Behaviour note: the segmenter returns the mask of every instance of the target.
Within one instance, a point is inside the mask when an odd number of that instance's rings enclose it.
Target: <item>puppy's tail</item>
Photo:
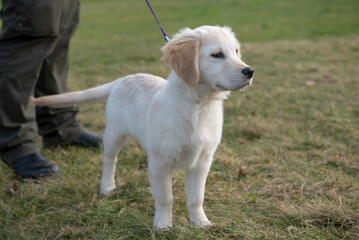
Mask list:
[[[63,106],[70,105],[79,104],[87,102],[93,102],[104,98],[108,96],[113,86],[117,81],[114,81],[109,83],[96,87],[81,91],[78,91],[61,94],[45,96],[34,99],[32,99],[34,105],[41,106]]]

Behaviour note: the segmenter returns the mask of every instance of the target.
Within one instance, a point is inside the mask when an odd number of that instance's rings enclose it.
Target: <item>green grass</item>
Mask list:
[[[230,25],[242,42],[243,59],[256,69],[254,84],[243,93],[233,93],[225,103],[225,116],[222,142],[216,154],[206,187],[205,207],[208,217],[217,225],[209,229],[194,228],[189,224],[185,201],[182,172],[175,173],[174,183],[174,228],[160,234],[151,229],[154,212],[154,204],[149,187],[145,154],[134,140],[120,154],[116,177],[118,188],[112,196],[103,197],[98,194],[103,152],[99,149],[95,150],[70,147],[43,151],[44,155],[60,166],[62,176],[38,183],[27,180],[19,180],[5,164],[0,163],[0,239],[294,239],[359,239],[359,2],[347,0],[289,1],[283,0],[267,1],[263,0],[177,1],[152,0],[151,2],[167,32],[171,35],[184,26],[194,27],[204,24]],[[170,70],[159,60],[161,55],[160,48],[164,42],[160,32],[144,1],[87,1],[82,2],[82,21],[72,44],[72,61],[69,84],[74,91],[107,82],[130,73],[145,72],[167,76]],[[86,127],[99,134],[105,128],[104,102],[81,106],[80,118]]]

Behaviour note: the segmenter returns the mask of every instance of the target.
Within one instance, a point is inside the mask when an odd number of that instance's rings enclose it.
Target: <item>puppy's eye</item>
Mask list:
[[[236,49],[236,53],[238,56],[239,52],[239,49]]]
[[[215,53],[211,54],[212,57],[217,58],[224,58],[224,54],[221,52],[217,52],[219,53]]]

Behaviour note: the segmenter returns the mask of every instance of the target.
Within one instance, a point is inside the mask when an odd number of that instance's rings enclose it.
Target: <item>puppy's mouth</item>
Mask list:
[[[217,84],[216,85],[217,88],[223,91],[242,91],[248,86],[251,84],[251,81],[249,81],[243,84],[238,87],[232,88],[228,88],[221,85]]]

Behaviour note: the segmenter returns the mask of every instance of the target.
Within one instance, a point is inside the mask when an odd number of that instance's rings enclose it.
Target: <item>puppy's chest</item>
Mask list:
[[[222,130],[222,126],[223,118],[221,104],[216,105],[203,108],[200,106],[194,106],[190,108],[174,111],[165,118],[156,118],[159,116],[154,114],[154,120],[151,121],[151,128],[149,128],[149,134],[146,143],[148,153],[153,154],[163,161],[169,162],[177,168],[185,168],[192,167],[200,163],[201,159],[206,159],[206,156],[212,156],[220,141]]]
[[[184,168],[193,167],[197,164],[200,164],[200,161],[206,161],[205,156],[211,155],[215,151],[220,141],[221,129],[220,123],[215,123],[209,124],[208,122],[201,126],[196,126],[196,129],[192,129],[182,136],[180,141],[174,142],[173,146],[177,145],[172,158],[177,168]]]

